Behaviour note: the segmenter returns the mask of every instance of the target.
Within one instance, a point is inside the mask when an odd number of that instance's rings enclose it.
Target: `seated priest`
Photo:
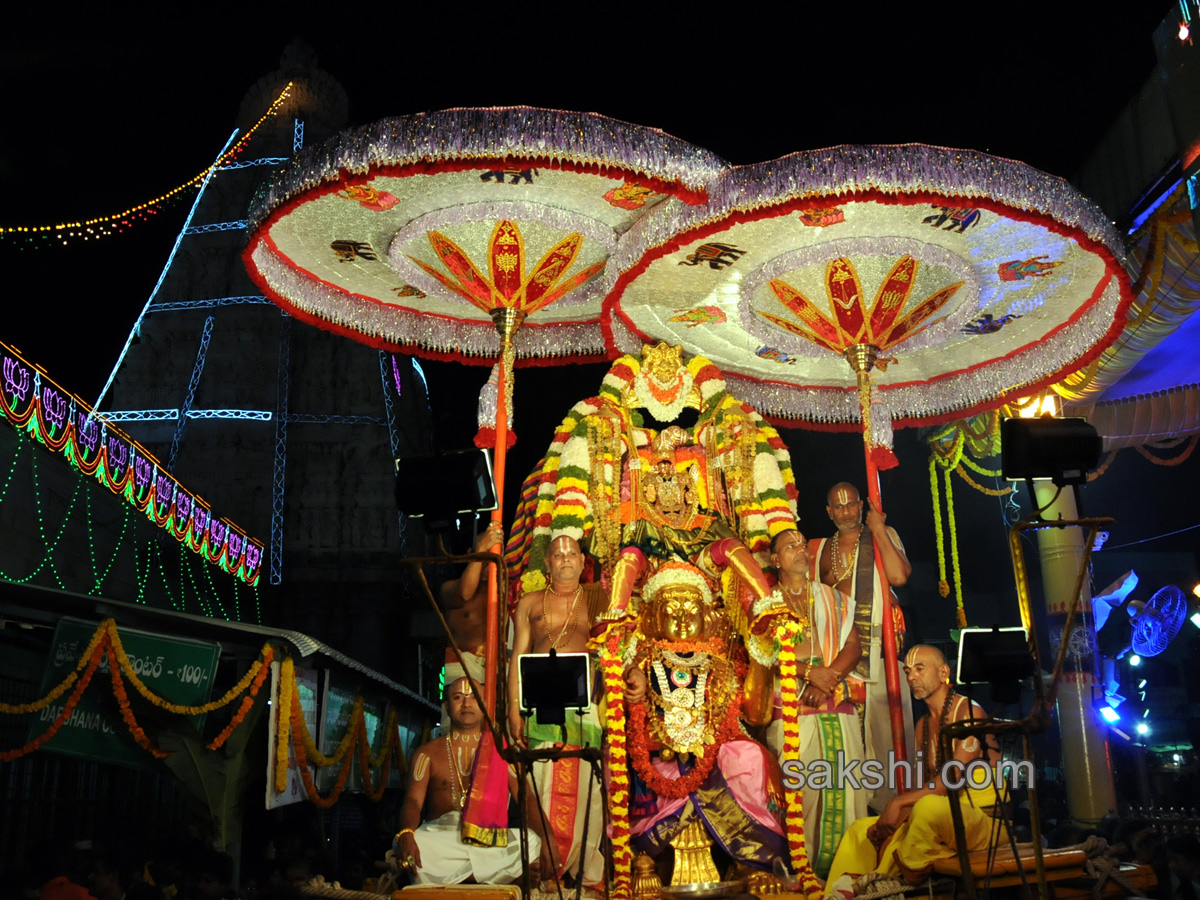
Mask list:
[[[960,796],[965,835],[970,852],[988,849],[991,841],[1007,841],[1007,832],[993,814],[1004,793],[996,767],[1000,755],[990,736],[954,739],[952,757],[941,759],[939,737],[943,725],[970,719],[986,719],[981,706],[956,693],[950,679],[950,668],[940,650],[929,645],[917,645],[907,653],[903,667],[913,697],[924,702],[927,710],[915,725],[915,784],[889,801],[880,816],[858,819],[848,828],[834,857],[825,896],[840,899],[854,895],[854,882],[861,876],[872,872],[917,884],[928,878],[937,860],[954,857],[957,850],[946,780],[961,781],[966,789]]]
[[[445,736],[422,745],[413,755],[407,792],[400,814],[400,829],[396,836],[396,856],[418,884],[453,884],[471,881],[482,884],[512,883],[520,878],[522,871],[521,845],[518,830],[507,827],[509,796],[516,796],[516,780],[489,737],[484,737],[482,714],[467,677],[447,684],[444,704],[451,724]],[[544,847],[538,815],[527,816],[530,828],[528,839],[531,860],[539,860]]]

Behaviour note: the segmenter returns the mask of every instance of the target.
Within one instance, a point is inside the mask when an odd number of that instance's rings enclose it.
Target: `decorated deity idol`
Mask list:
[[[772,591],[754,554],[764,557],[771,535],[792,523],[797,495],[788,452],[778,434],[749,406],[731,397],[717,367],[702,357],[684,359],[681,346],[644,346],[640,357],[625,356],[617,360],[602,383],[599,395],[577,403],[563,421],[543,462],[527,480],[507,556],[510,572],[522,581],[518,593],[539,589],[544,579],[546,552],[552,536],[573,536],[599,562],[603,578],[612,585],[610,615],[625,615],[637,584],[668,560],[695,562],[714,576],[727,567],[737,573],[750,601],[765,599]]]
[[[601,661],[606,673],[620,669],[621,679],[606,678],[606,704],[611,725],[608,753],[613,837],[627,835],[628,848],[656,857],[673,850],[672,884],[705,883],[721,880],[709,847],[717,843],[761,893],[779,885],[771,873],[775,860],[790,858],[783,817],[784,801],[778,765],[765,747],[748,737],[741,723],[744,708],[758,703],[746,678],[746,656],[733,621],[726,614],[710,580],[701,570],[685,562],[666,562],[643,585],[637,627],[614,641],[615,628],[606,632]],[[802,864],[801,880],[815,883],[806,862]],[[629,760],[624,773],[617,770],[622,759]]]

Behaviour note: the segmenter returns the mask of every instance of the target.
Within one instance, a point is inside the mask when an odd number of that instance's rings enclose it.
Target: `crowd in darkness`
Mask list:
[[[43,840],[35,843],[22,866],[0,874],[0,900],[236,900],[298,900],[314,879],[352,890],[373,889],[391,836],[382,833],[378,842],[365,841],[344,846],[339,860],[324,850],[322,839],[313,835],[300,836],[282,831],[261,843],[261,850],[243,857],[240,871],[232,856],[188,835],[173,835],[145,841],[109,836],[92,840],[64,841]]]

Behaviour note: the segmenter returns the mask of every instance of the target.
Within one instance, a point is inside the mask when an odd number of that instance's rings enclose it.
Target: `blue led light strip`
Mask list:
[[[187,227],[183,232],[187,235],[192,235],[212,233],[240,230],[245,230],[247,223],[244,219],[237,221],[232,221],[194,226]]]
[[[184,403],[182,407],[183,417],[179,419],[173,436],[168,464],[168,471],[174,471],[176,464],[179,446],[181,441],[185,425],[193,404],[196,390],[205,364],[207,352],[210,343],[215,317],[208,316],[205,322],[192,374],[190,378]]]
[[[95,418],[108,423],[135,422],[174,421],[179,417],[179,409],[148,409],[142,410],[108,411],[94,414]]]
[[[183,228],[179,233],[157,281],[130,332],[114,366],[96,401],[92,406],[92,410],[98,410],[112,383],[132,343],[134,336],[140,333],[141,322],[161,287],[172,265],[176,254],[188,229],[216,169],[217,164],[230,147],[239,132],[238,128],[234,129],[202,181]]]
[[[290,389],[290,338],[291,316],[281,311],[281,318],[278,363],[276,425],[273,477],[269,578],[271,584],[280,584],[282,580],[281,572],[284,513],[288,404]]]
[[[271,301],[261,295],[236,296],[187,301],[175,301],[155,304],[147,311],[151,313],[170,311],[182,311],[192,309],[210,308],[229,305],[271,305]]]
[[[296,118],[294,122],[293,153],[299,153],[303,147],[304,141],[304,120]]]
[[[232,161],[224,164],[219,168],[222,170],[238,169],[257,166],[268,165],[281,165],[288,162],[290,158],[284,157],[264,157],[259,159]]]
[[[259,421],[270,421],[274,418],[272,411],[264,410],[216,409],[204,409],[196,410],[187,410],[186,417],[190,419],[217,419]]]
[[[400,454],[399,436],[396,425],[395,409],[389,385],[389,377],[395,364],[393,356],[385,350],[379,350],[379,361],[384,403],[390,446],[393,459],[398,458]],[[398,512],[399,540],[401,557],[407,555],[406,528],[406,517],[402,512]],[[396,386],[399,393],[399,382],[397,378]]]

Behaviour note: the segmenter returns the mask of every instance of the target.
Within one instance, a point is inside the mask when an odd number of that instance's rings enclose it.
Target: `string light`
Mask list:
[[[104,413],[94,413],[82,400],[58,386],[9,347],[0,342],[0,404],[4,416],[20,433],[63,455],[81,476],[93,477],[179,541],[194,553],[252,586],[256,586],[264,547],[226,520],[215,517],[203,499],[187,491],[164,471],[160,462],[141,445],[104,420]],[[35,498],[46,556],[36,570],[24,579],[9,579],[26,582],[48,566],[63,587],[52,557],[78,497],[78,484],[55,540],[46,542],[40,496],[35,486]],[[11,465],[4,492],[12,477]]]
[[[213,173],[233,159],[245,148],[258,128],[269,118],[275,115],[289,96],[293,83],[289,81],[280,94],[255,124],[235,143],[213,163],[191,179],[154,198],[115,214],[95,217],[81,221],[63,222],[51,225],[17,226],[0,226],[0,239],[22,237],[34,246],[44,246],[47,239],[56,239],[64,245],[71,239],[91,240],[121,232],[134,224],[156,214],[157,208],[177,198],[185,191],[197,186]]]

